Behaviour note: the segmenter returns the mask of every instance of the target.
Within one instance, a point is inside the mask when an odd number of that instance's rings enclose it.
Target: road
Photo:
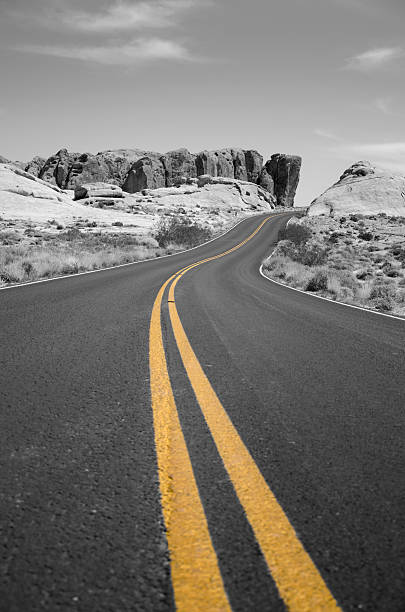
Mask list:
[[[289,214],[265,219],[265,215],[248,219],[217,240],[184,254],[111,270],[0,291],[0,418],[1,494],[0,609],[9,612],[48,610],[110,611],[225,610],[403,610],[405,600],[403,431],[405,396],[405,322],[319,300],[267,281],[259,275],[259,266]]]

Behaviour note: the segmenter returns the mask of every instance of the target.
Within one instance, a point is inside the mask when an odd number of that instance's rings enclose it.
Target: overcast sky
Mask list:
[[[302,180],[297,203],[306,204],[336,180],[344,169],[359,159],[368,159],[405,172],[405,0],[0,0],[0,134],[0,154],[11,159],[27,160],[35,154],[47,156],[64,147],[74,151],[96,151],[114,148],[142,148],[162,152],[184,146],[194,151],[232,146],[258,149],[266,158],[275,152],[299,154],[304,158]]]

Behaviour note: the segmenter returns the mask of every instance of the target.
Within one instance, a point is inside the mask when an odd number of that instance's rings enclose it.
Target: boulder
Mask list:
[[[282,154],[273,154],[270,160],[266,162],[264,169],[260,174],[259,179],[259,184],[266,189],[270,189],[271,185],[270,176],[273,182],[273,191],[278,206],[291,207],[294,205],[294,200],[299,181],[302,161],[302,157]]]
[[[311,203],[308,212],[309,217],[323,215],[338,218],[345,215],[355,213],[370,215],[384,213],[391,216],[405,216],[405,176],[377,167],[366,161],[359,161],[346,170],[337,182]]]
[[[133,193],[141,191],[145,189],[154,189],[166,186],[166,176],[165,169],[162,162],[158,156],[145,156],[138,160],[132,167],[128,174],[123,186],[123,190],[130,193]]]
[[[123,198],[124,196],[121,188],[115,185],[106,183],[99,182],[97,183],[87,183],[76,187],[74,193],[74,199],[79,200],[87,198]]]

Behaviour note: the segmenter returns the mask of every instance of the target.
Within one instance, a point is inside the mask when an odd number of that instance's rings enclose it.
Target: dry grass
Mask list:
[[[38,244],[30,244],[21,239],[21,236],[11,236],[12,232],[8,232],[7,240],[0,235],[0,286],[5,286],[16,283],[21,283],[110,267],[118,265],[152,258],[174,253],[185,248],[184,245],[170,243],[166,244],[165,248],[161,248],[153,237],[138,237],[131,234],[96,233],[90,234],[75,229],[55,235],[43,235],[38,240]]]
[[[365,307],[384,312],[405,315],[405,239],[403,219],[370,217],[359,219],[350,219],[339,222],[329,219],[304,219],[300,221],[294,220],[283,234],[273,255],[263,262],[263,270],[266,275],[293,287],[318,294],[331,299]]]

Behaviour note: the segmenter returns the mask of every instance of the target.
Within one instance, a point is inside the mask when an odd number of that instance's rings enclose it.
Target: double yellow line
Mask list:
[[[205,374],[192,348],[182,325],[175,303],[175,288],[180,279],[189,271],[196,267],[224,256],[240,248],[254,237],[271,217],[267,217],[248,238],[227,251],[185,267],[168,279],[160,289],[154,304],[151,317],[149,354],[151,395],[162,504],[171,563],[171,573],[176,606],[178,610],[186,612],[231,610],[216,556],[176,407],[166,361],[161,324],[161,310],[163,297],[168,286],[169,313],[174,335],[188,378],[229,477],[247,517],[281,596],[289,610],[296,612],[322,610],[339,610],[338,606],[308,554],[304,549],[293,528],[232,423]]]

